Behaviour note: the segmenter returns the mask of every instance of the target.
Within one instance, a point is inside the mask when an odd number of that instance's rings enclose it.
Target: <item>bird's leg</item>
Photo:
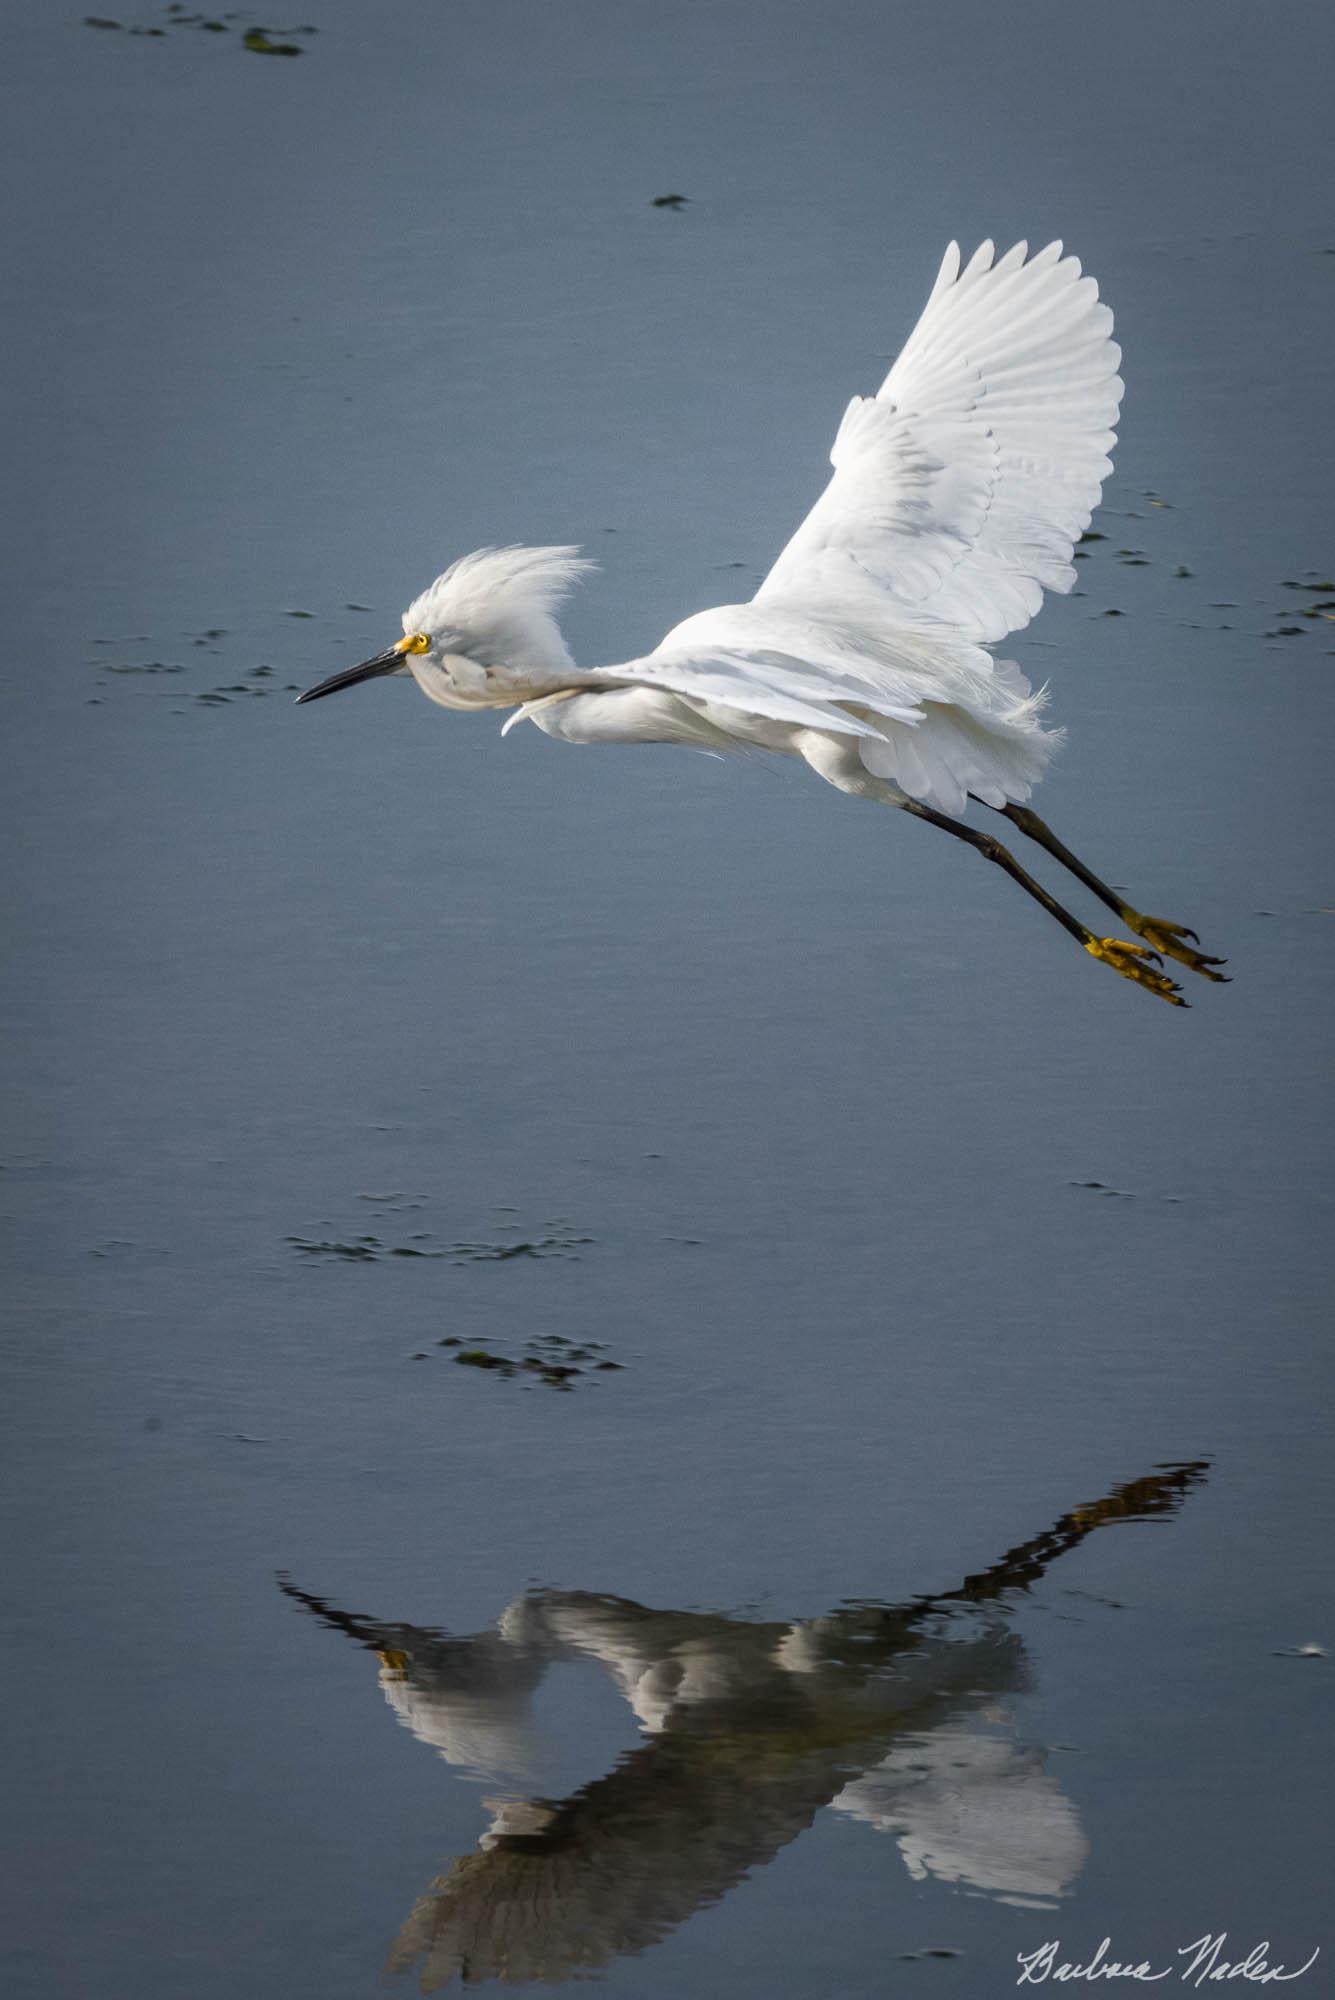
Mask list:
[[[1164,953],[1213,981],[1227,983],[1227,976],[1213,969],[1226,963],[1224,959],[1206,956],[1192,946],[1200,945],[1195,931],[1167,921],[1144,916],[1117,895],[1065,846],[1040,816],[1025,806],[1010,803],[998,810],[1070,871],[1119,916],[1120,920],[1158,951]]]
[[[1155,967],[1163,962],[1155,951],[1117,939],[1097,937],[1059,903],[1021,867],[1009,850],[994,838],[909,798],[902,809],[965,841],[1004,870],[1081,944],[1091,955],[1175,1006],[1187,1006],[1175,983]]]

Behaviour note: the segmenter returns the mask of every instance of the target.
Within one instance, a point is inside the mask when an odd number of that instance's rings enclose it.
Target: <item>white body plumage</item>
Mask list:
[[[893,803],[909,798],[959,816],[969,793],[992,805],[1027,799],[1059,739],[1040,722],[1042,704],[1013,663],[994,659],[986,648],[1033,617],[1045,589],[1069,590],[1073,543],[1088,525],[1105,475],[1121,391],[1111,314],[1076,261],[1054,244],[1027,261],[1023,243],[998,260],[985,243],[964,268],[953,244],[919,323],[877,395],[851,402],[832,449],[833,479],[750,603],[703,610],[676,627],[648,657],[592,670],[575,669],[551,611],[584,567],[573,548],[486,550],[453,565],[404,615],[405,634],[429,636],[432,648],[404,661],[429,697],[451,708],[522,704],[515,715],[565,743],[663,742],[797,754],[839,788]]]

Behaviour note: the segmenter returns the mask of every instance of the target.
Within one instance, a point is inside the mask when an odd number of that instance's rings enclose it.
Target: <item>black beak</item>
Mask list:
[[[398,648],[392,648],[382,654],[336,674],[298,695],[296,699],[297,705],[308,702],[359,683],[394,672],[404,665],[404,652]]]

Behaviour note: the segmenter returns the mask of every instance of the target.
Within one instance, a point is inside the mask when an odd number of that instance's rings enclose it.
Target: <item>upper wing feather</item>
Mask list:
[[[1096,283],[1055,242],[1026,262],[1027,245],[1019,243],[998,260],[989,241],[962,267],[958,245],[951,243],[925,310],[877,395],[851,402],[831,452],[835,475],[756,593],[758,604],[849,609],[860,602],[886,620],[949,627],[963,639],[989,644],[1030,622],[1046,589],[1067,592],[1075,582],[1070,553],[1089,522],[1106,475],[1122,391],[1110,309],[1099,302]]]
[[[1076,577],[1069,559],[1100,495],[1122,391],[1110,312],[1077,262],[1053,243],[1027,262],[1024,242],[997,259],[989,241],[964,266],[952,242],[922,316],[876,397],[852,400],[830,453],[835,475],[749,604],[715,607],[683,621],[647,657],[591,671],[585,682],[643,683],[780,721],[879,739],[884,722],[900,725],[898,756],[910,791],[959,811],[967,788],[1023,798],[1051,747],[1005,777],[981,771],[971,752],[945,759],[954,775],[938,782],[909,760],[902,730],[918,730],[932,704],[955,706],[1001,734],[1040,740],[1033,720],[1041,703],[1012,663],[994,660],[984,647],[1030,622],[1046,588],[1066,592]]]

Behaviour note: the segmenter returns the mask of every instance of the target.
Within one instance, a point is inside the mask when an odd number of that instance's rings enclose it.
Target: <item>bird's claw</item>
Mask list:
[[[1084,948],[1098,960],[1108,964],[1122,976],[1128,978],[1176,1006],[1184,1008],[1188,1005],[1174,981],[1155,967],[1163,963],[1158,952],[1146,946],[1111,938],[1099,938],[1090,936]]]
[[[1228,963],[1225,959],[1205,955],[1192,946],[1199,946],[1199,937],[1190,928],[1154,918],[1137,916],[1132,928],[1154,948],[1216,983],[1229,983],[1229,975],[1213,969]]]

